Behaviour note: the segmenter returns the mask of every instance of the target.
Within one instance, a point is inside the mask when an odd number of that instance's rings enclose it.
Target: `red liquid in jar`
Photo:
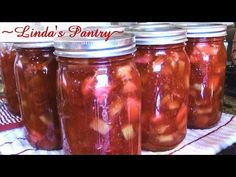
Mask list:
[[[172,149],[184,139],[186,133],[188,106],[189,79],[190,73],[190,66],[188,57],[184,49],[184,44],[174,44],[172,45],[148,46],[137,46],[138,49],[136,53],[135,60],[137,67],[141,75],[142,85],[142,111],[141,115],[142,127],[142,148],[146,150],[156,151],[160,151]]]
[[[43,48],[29,49],[18,48],[17,51],[18,55],[16,61],[15,68],[17,87],[19,91],[20,103],[20,107],[22,116],[27,132],[27,138],[31,144],[35,147],[39,149],[52,150],[61,148],[61,136],[60,127],[57,109],[56,98],[56,76],[57,64],[55,56],[53,54],[54,48]]]
[[[62,126],[63,136],[63,148],[66,154],[141,154],[141,131],[140,127],[141,95],[139,74],[135,66],[132,61],[133,55],[124,55],[126,56],[92,59],[82,59],[58,57],[59,64],[58,77],[58,108]]]
[[[226,61],[226,50],[224,46],[224,37],[217,37],[213,38],[189,38],[187,43],[186,50],[189,56],[191,64],[190,90],[189,107],[189,115],[188,126],[191,128],[201,128],[199,129],[209,128],[215,125],[220,119],[222,113],[222,109],[224,88],[225,73]]]
[[[0,55],[1,64],[2,70],[2,74],[4,86],[4,91],[5,97],[7,101],[8,105],[7,105],[10,112],[16,115],[18,115],[20,114],[19,105],[17,94],[16,83],[14,73],[14,65],[16,54],[15,49],[9,48],[10,49],[5,49],[5,51],[2,51]]]

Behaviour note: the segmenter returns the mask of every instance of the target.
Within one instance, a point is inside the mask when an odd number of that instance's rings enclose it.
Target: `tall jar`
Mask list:
[[[157,27],[153,28],[139,27],[133,28],[130,32],[136,34],[137,50],[135,57],[135,62],[141,75],[142,85],[142,111],[141,115],[142,127],[142,147],[144,150],[159,151],[163,151],[172,149],[180,143],[184,138],[186,134],[187,123],[189,83],[190,71],[190,66],[189,59],[185,51],[186,31],[182,29],[170,25],[165,27]]]
[[[7,105],[10,112],[16,115],[20,115],[19,104],[17,94],[16,83],[14,73],[14,64],[16,56],[15,48],[13,47],[13,43],[1,43],[0,46],[1,44],[0,56],[1,68],[4,90],[4,96],[6,99],[8,104]]]
[[[36,43],[21,43],[15,44],[17,55],[15,65],[15,72],[17,87],[18,91],[19,91],[20,109],[24,124],[26,128],[27,139],[28,139],[31,145],[39,149],[50,150],[60,149],[62,145],[61,144],[61,138],[60,125],[58,115],[56,100],[56,77],[57,65],[56,58],[53,53],[54,51],[53,42],[43,42],[39,43],[35,42]]]
[[[55,52],[59,66],[57,75],[58,91],[58,109],[62,127],[63,137],[63,148],[66,154],[99,154],[103,155],[110,154],[126,154],[133,155],[141,153],[141,130],[140,123],[141,101],[141,86],[139,74],[133,62],[133,53],[136,51],[134,35],[122,34],[113,34],[111,38],[107,41],[103,38],[78,38],[74,39],[64,38],[60,38],[55,41]]]
[[[187,34],[188,40],[186,50],[189,56],[191,64],[190,91],[189,113],[189,117],[188,126],[191,128],[197,128],[202,129],[209,128],[217,124],[221,117],[222,111],[223,98],[224,90],[225,72],[227,56],[226,50],[224,44],[224,38],[226,35],[226,26],[219,24],[201,24],[195,25],[187,26]]]

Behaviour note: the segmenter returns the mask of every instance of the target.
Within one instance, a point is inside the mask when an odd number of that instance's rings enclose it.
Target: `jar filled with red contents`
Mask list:
[[[189,107],[189,115],[188,126],[191,128],[197,128],[202,129],[209,128],[217,124],[220,119],[222,113],[223,95],[227,54],[224,44],[224,38],[226,35],[226,26],[219,24],[199,24],[197,25],[190,25],[186,27],[188,40],[186,50],[189,56],[191,64],[190,90]]]
[[[4,96],[6,99],[8,104],[7,105],[10,112],[16,115],[18,115],[20,114],[19,105],[17,94],[16,83],[14,73],[14,64],[16,56],[15,48],[13,47],[13,43],[2,43],[1,46],[0,56],[2,75],[4,90]]]
[[[108,154],[140,154],[141,150],[141,129],[140,125],[141,97],[140,79],[139,74],[133,62],[133,54],[136,50],[135,45],[135,40],[133,35],[121,33],[119,34],[115,33],[106,42],[104,38],[60,38],[55,41],[55,53],[58,57],[57,59],[59,64],[58,69],[58,109],[62,127],[63,137],[63,148],[66,154],[99,154],[103,155]]]
[[[142,148],[145,150],[158,151],[162,151],[171,149],[178,145],[184,138],[186,134],[188,107],[187,109],[188,101],[189,82],[190,72],[190,66],[189,59],[185,51],[186,31],[183,29],[175,27],[170,25],[166,27],[157,27],[153,28],[137,27],[129,31],[130,32],[136,34],[137,47],[137,51],[135,55],[135,62],[141,75],[142,87],[142,111],[141,115],[142,129]]]
[[[60,149],[62,145],[61,144],[61,137],[60,126],[57,109],[56,98],[56,75],[57,65],[56,58],[53,53],[54,51],[53,42],[42,42],[38,43],[21,43],[15,44],[17,55],[15,65],[15,74],[16,78],[17,88],[19,92],[20,108],[21,113],[26,130],[27,138],[31,144],[33,146],[39,149],[50,150]]]

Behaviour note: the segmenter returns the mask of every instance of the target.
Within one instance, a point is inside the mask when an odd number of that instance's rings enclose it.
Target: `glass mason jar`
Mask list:
[[[142,85],[142,111],[141,115],[142,129],[142,148],[145,150],[158,151],[162,151],[171,149],[178,145],[184,138],[186,134],[187,123],[189,82],[190,72],[190,66],[189,59],[185,51],[186,30],[169,25],[169,26],[150,28],[141,27],[133,28],[130,32],[136,34],[137,50],[135,57],[135,63],[141,75]]]
[[[58,116],[57,106],[56,101],[56,75],[57,65],[56,58],[53,54],[54,50],[52,42],[42,42],[40,43],[21,43],[15,44],[17,55],[15,65],[15,73],[17,84],[17,88],[19,92],[20,108],[21,113],[26,129],[27,138],[31,144],[33,146],[39,149],[51,150],[60,149],[62,145],[61,144],[61,139],[60,124]]]
[[[135,62],[141,75],[142,87],[142,111],[141,115],[142,129],[142,147],[144,150],[161,151],[172,149],[183,140],[186,134],[187,123],[189,82],[190,72],[190,66],[189,59],[185,51],[186,31],[171,25],[167,27],[162,27],[148,28],[142,27],[133,28],[130,32],[136,34],[137,50],[135,57]]]
[[[3,84],[4,88],[3,87],[4,92],[4,96],[6,99],[8,104],[7,105],[10,112],[16,115],[20,115],[19,105],[17,93],[16,84],[14,73],[14,64],[16,56],[15,48],[13,47],[13,43],[1,43],[1,47],[0,56],[2,75]]]
[[[191,128],[197,128],[202,129],[209,128],[217,124],[221,117],[222,111],[223,98],[224,90],[225,72],[227,56],[226,50],[224,44],[224,38],[226,35],[226,26],[219,24],[204,24],[200,25],[192,25],[186,27],[188,40],[186,50],[189,56],[191,64],[190,90],[189,107],[189,115],[188,126]]]
[[[141,86],[139,74],[133,62],[133,53],[136,51],[134,35],[123,34],[113,34],[111,38],[107,41],[102,38],[78,38],[74,39],[64,38],[60,38],[55,41],[55,55],[58,56],[57,60],[59,64],[58,73],[58,110],[62,126],[63,138],[63,148],[66,154],[141,154],[141,126],[140,122],[141,102]]]

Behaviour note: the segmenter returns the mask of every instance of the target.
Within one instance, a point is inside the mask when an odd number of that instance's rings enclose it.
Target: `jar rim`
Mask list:
[[[171,24],[167,24],[163,25],[159,25],[161,26],[155,25],[138,25],[127,30],[127,32],[135,35],[136,37],[136,41],[137,45],[161,45],[170,44],[183,43],[187,41],[186,32],[186,30],[182,28],[177,27]]]
[[[183,28],[186,28],[187,32],[187,37],[189,38],[193,38],[210,37],[223,37],[227,35],[226,29],[227,31],[227,26],[223,24],[213,23],[201,23],[197,24],[189,24]]]

